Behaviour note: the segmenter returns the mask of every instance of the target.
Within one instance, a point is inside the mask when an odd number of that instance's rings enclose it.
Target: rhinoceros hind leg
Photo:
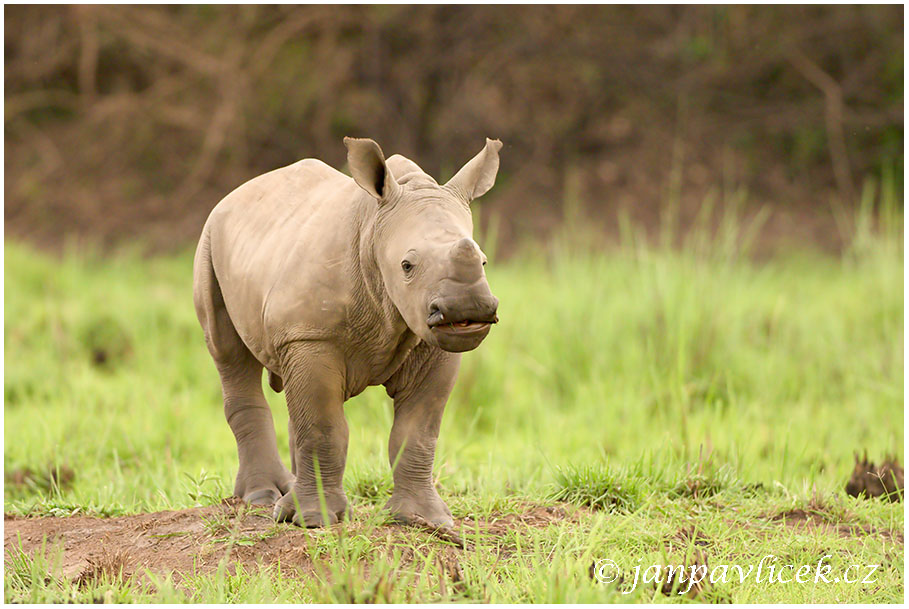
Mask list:
[[[250,356],[242,367],[238,361],[231,365],[218,364],[223,389],[225,416],[236,438],[239,460],[239,466],[234,490],[234,494],[250,504],[263,504],[272,505],[290,489],[294,478],[282,463],[278,453],[274,425],[270,408],[264,397],[261,384],[262,369],[258,362],[253,363]]]
[[[398,523],[410,525],[427,524],[432,527],[444,529],[453,527],[454,523],[451,511],[434,489],[425,491],[420,496],[412,497],[403,497],[401,493],[396,493],[386,504],[384,509],[391,513],[392,520]]]
[[[212,269],[208,236],[206,231],[197,251],[195,265],[194,300],[197,314],[203,328],[207,345],[218,370],[221,380],[226,418],[236,438],[239,458],[239,467],[235,485],[234,494],[253,504],[272,504],[289,490],[294,478],[281,462],[278,452],[272,415],[262,389],[262,366],[247,348],[238,334],[227,312],[219,284]]]

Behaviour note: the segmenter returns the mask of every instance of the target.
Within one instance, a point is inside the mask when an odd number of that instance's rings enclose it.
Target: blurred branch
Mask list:
[[[855,201],[855,190],[848,158],[845,134],[843,127],[843,102],[842,89],[834,79],[806,56],[798,50],[794,50],[788,53],[787,58],[793,67],[807,80],[820,90],[825,96],[825,119],[828,142],[834,175],[841,197],[850,204]]]
[[[198,50],[176,37],[172,28],[168,29],[159,23],[158,17],[147,10],[141,10],[134,7],[114,9],[110,7],[105,13],[105,20],[113,25],[111,31],[138,46],[157,53],[162,56],[202,73],[215,76],[221,73],[227,67],[221,60]],[[124,14],[124,10],[129,10],[129,15]]]
[[[7,94],[4,104],[5,121],[9,121],[24,113],[37,109],[50,106],[73,107],[78,104],[78,97],[72,92],[60,89],[41,90],[37,89],[17,94]]]
[[[64,166],[64,158],[59,148],[48,134],[31,122],[23,119],[16,122],[14,129],[18,131],[30,141],[34,146],[40,160],[39,167],[41,179],[45,179],[48,175]]]
[[[564,176],[573,175],[576,196],[602,212],[634,203],[642,215],[654,217],[669,173],[674,127],[684,127],[685,162],[676,175],[686,206],[718,179],[746,188],[762,201],[828,205],[828,189],[852,204],[861,179],[902,160],[902,13],[900,7],[689,7],[547,6],[514,11],[507,7],[329,6],[14,6],[6,8],[5,59],[8,203],[43,210],[28,217],[57,231],[60,212],[75,228],[120,238],[131,231],[144,233],[150,223],[183,236],[195,234],[214,199],[255,175],[309,155],[338,166],[345,161],[339,135],[362,134],[380,141],[386,150],[409,155],[437,178],[448,177],[484,136],[500,137],[508,147],[493,205],[497,211],[518,209],[527,198],[537,201],[532,214],[515,214],[515,232],[560,217],[565,200]],[[683,120],[678,120],[679,91],[689,104]]]
[[[243,51],[242,45],[233,45],[230,51],[229,60],[224,64],[235,67],[224,69],[221,74],[219,89],[220,101],[206,129],[200,152],[191,170],[178,188],[175,196],[179,200],[188,201],[200,191],[215,168],[215,162],[224,146],[232,124],[237,117],[239,105],[244,96],[245,80],[238,69]]]
[[[79,92],[84,96],[86,105],[92,104],[96,96],[97,68],[99,52],[99,46],[95,8],[85,5],[72,7],[78,22],[80,34],[80,50],[78,72]]]
[[[299,17],[284,21],[267,33],[258,47],[252,54],[249,64],[252,70],[259,74],[267,70],[282,47],[294,37],[299,34],[321,16],[308,12]]]
[[[22,81],[36,83],[51,76],[70,61],[74,54],[77,42],[74,37],[67,36],[64,21],[65,12],[53,15],[41,15],[40,23],[29,23],[27,29],[21,32],[11,32],[7,23],[6,40],[21,39],[22,47],[17,55],[7,52],[5,58],[4,75],[6,82]],[[27,37],[23,34],[27,30]]]

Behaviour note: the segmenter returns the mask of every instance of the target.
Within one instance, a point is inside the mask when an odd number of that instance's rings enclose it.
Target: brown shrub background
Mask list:
[[[584,217],[611,239],[620,208],[647,226],[656,226],[661,208],[676,203],[684,225],[710,196],[723,208],[747,192],[746,215],[766,206],[772,213],[763,239],[767,246],[808,241],[833,249],[840,243],[831,208],[854,205],[866,180],[891,175],[902,192],[903,147],[903,8],[899,6],[724,7],[464,6],[265,6],[105,7],[5,6],[5,214],[7,235],[54,247],[73,236],[112,244],[139,239],[157,249],[184,247],[197,237],[206,216],[221,197],[249,178],[304,157],[318,157],[339,168],[345,163],[344,135],[376,138],[387,154],[404,153],[442,180],[481,148],[486,135],[505,141],[499,184],[480,206],[483,222],[499,215],[502,245],[547,233],[569,215]]]

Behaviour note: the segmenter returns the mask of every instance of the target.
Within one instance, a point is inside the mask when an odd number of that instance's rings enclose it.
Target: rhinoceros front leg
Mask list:
[[[413,376],[405,385],[394,392],[394,420],[389,442],[389,459],[393,468],[394,490],[386,507],[397,521],[408,524],[423,520],[437,527],[450,527],[454,524],[451,512],[434,487],[432,473],[436,445],[445,405],[454,385],[460,362],[460,355],[436,350],[423,361],[415,362]]]
[[[342,486],[348,443],[348,426],[343,412],[344,392],[343,360],[324,342],[297,342],[288,346],[282,355],[283,377],[289,412],[295,479],[292,489],[276,503],[273,516],[279,521],[292,521],[301,526],[316,527],[325,525],[319,496],[318,471],[329,524],[334,524],[347,515],[348,502]]]

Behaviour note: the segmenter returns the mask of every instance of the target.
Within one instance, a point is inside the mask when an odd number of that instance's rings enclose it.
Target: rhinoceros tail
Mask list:
[[[282,392],[283,388],[283,381],[282,377],[270,371],[268,373],[268,378],[269,386],[277,393]]]
[[[209,224],[206,222],[194,259],[194,275],[193,298],[197,315],[204,332],[206,343],[212,356],[219,368],[254,359],[234,327],[226,308],[218,279],[214,271],[211,252],[212,248]]]

